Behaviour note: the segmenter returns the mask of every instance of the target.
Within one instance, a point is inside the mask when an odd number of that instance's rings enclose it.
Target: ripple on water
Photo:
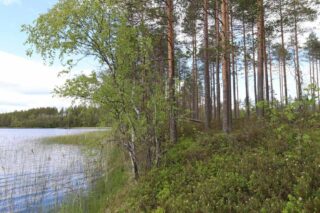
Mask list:
[[[0,129],[0,212],[36,212],[40,210],[44,213],[51,208],[59,205],[68,194],[84,192],[88,189],[90,183],[94,181],[97,177],[92,174],[97,174],[93,170],[94,159],[86,157],[77,146],[63,145],[42,145],[34,139],[44,137],[71,134],[78,134],[88,130],[79,130],[75,129],[71,130],[59,129]]]

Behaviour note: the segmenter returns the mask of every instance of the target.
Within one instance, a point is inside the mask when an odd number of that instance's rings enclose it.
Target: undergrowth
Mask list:
[[[300,117],[294,117],[290,115],[290,119],[281,121],[274,118],[265,122],[255,121],[243,128],[235,131],[230,136],[222,133],[205,133],[197,132],[197,136],[185,136],[163,156],[162,163],[159,168],[154,169],[141,179],[131,192],[120,201],[121,205],[113,207],[112,212],[320,212],[320,131],[314,123],[316,118],[308,122],[314,122],[304,128]]]

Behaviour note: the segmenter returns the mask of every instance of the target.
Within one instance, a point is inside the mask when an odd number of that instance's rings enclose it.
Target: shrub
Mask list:
[[[144,177],[126,200],[125,206],[133,211],[154,212],[259,212],[320,212],[320,144],[315,134],[303,133],[293,128],[280,127],[274,129],[262,128],[243,130],[230,136],[219,134],[212,135],[208,134],[199,135],[197,139],[185,138],[167,152],[160,168],[154,169]]]

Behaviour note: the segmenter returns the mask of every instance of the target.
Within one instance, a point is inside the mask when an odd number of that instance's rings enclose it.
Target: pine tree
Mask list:
[[[177,133],[176,107],[175,88],[175,67],[174,56],[175,58],[174,49],[175,45],[174,44],[175,40],[174,35],[174,18],[173,14],[174,10],[173,0],[167,0],[166,3],[167,9],[166,7],[167,13],[167,28],[168,58],[168,83],[169,105],[169,122],[170,140],[171,142],[176,143],[178,138]]]
[[[230,31],[229,22],[229,1],[227,0],[222,0],[221,4],[222,28],[222,39],[221,37],[223,55],[222,59],[222,63],[223,67],[222,67],[223,89],[223,131],[227,133],[231,131],[231,116],[229,108],[231,105],[231,93],[230,88],[231,84],[230,79],[230,42],[229,38],[230,34],[229,29]]]

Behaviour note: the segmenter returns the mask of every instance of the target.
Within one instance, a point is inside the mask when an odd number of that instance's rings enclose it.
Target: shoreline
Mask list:
[[[105,166],[102,169],[102,175],[85,194],[72,194],[63,201],[62,205],[53,210],[56,212],[74,213],[81,212],[85,209],[88,212],[105,212],[106,206],[110,206],[119,194],[121,192],[127,189],[128,183],[131,176],[130,167],[124,153],[118,145],[114,142],[110,142],[104,143],[103,140],[106,141],[109,136],[109,132],[95,131],[97,132],[87,132],[75,135],[69,135],[44,138],[41,139],[42,143],[49,144],[72,145],[84,147],[85,151],[97,148],[101,151],[102,159],[97,164],[101,163]]]
[[[0,127],[0,131],[2,129],[105,129],[107,130],[112,128],[110,127],[69,127],[71,128],[65,127],[51,127],[53,128],[47,127]]]

